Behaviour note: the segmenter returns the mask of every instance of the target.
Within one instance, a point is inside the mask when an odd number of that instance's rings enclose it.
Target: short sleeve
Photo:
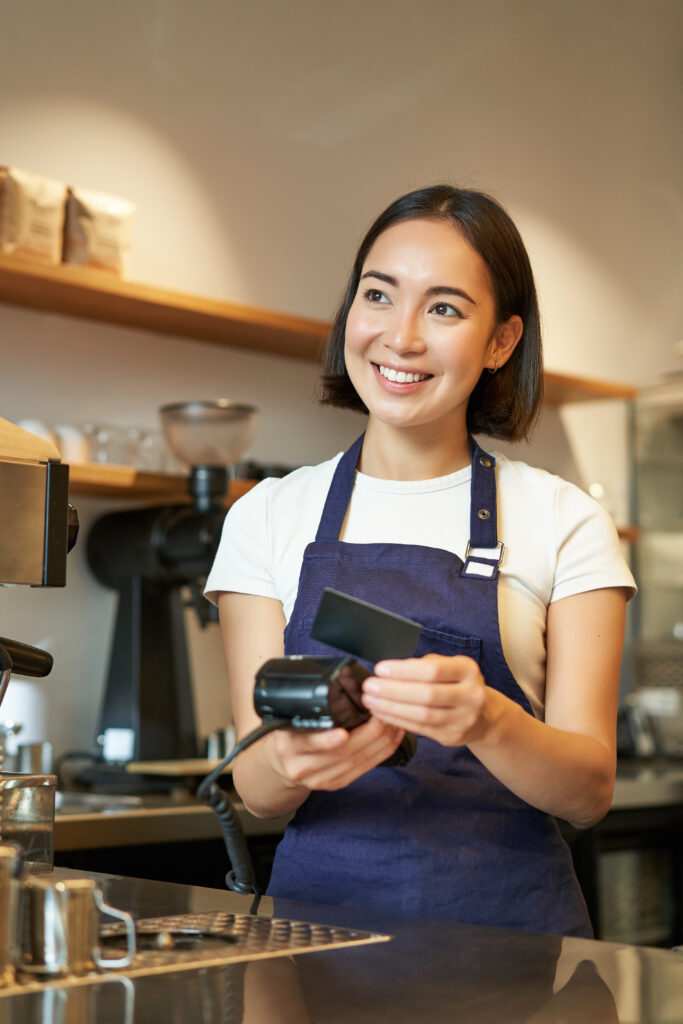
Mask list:
[[[635,581],[624,556],[615,525],[604,509],[592,498],[579,488],[565,481],[559,481],[555,503],[555,522],[557,558],[555,575],[550,599],[551,603],[565,597],[592,590],[610,587],[626,588],[628,600],[633,597],[637,589]]]
[[[268,518],[268,499],[272,479],[265,479],[255,486],[232,505],[226,516],[217,553],[206,583],[204,596],[215,605],[219,593],[227,591],[276,598],[277,594],[273,579],[269,554]]]

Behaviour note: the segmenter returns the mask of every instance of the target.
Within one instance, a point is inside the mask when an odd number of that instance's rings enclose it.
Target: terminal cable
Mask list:
[[[275,729],[292,727],[289,719],[274,719],[264,723],[237,743],[225,758],[204,778],[197,791],[197,795],[207,803],[218,819],[231,867],[226,876],[226,886],[233,891],[242,894],[252,893],[255,898],[250,908],[250,914],[256,914],[263,893],[257,882],[255,872],[244,833],[236,811],[226,791],[219,785],[218,780],[226,768],[238,754]]]

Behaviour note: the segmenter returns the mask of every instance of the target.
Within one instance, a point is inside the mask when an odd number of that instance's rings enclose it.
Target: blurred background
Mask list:
[[[346,0],[331,4],[302,0],[258,0],[245,6],[229,0],[122,0],[110,5],[78,0],[5,0],[0,29],[0,163],[129,199],[135,206],[127,277],[145,285],[327,321],[337,306],[359,240],[380,209],[406,190],[441,181],[489,191],[515,218],[530,253],[540,292],[547,370],[636,389],[644,398],[674,385],[682,367],[683,143],[680,112],[683,5],[677,0]],[[316,406],[317,362],[33,309],[5,295],[0,307],[1,415],[17,423],[31,418],[49,426],[95,424],[155,433],[159,406],[198,397],[236,399],[259,407],[259,424],[247,457],[261,463],[296,466],[331,457],[360,433],[360,417]],[[632,608],[624,692],[632,689],[632,646],[641,640],[679,640],[683,553],[665,513],[680,504],[680,395],[676,392],[663,413],[639,412],[632,399],[615,398],[547,407],[533,441],[518,454],[591,490],[623,529],[625,551],[637,569],[636,520],[645,503],[643,528],[664,530],[646,560],[665,559],[668,595],[655,601],[644,635],[642,606]],[[95,745],[115,609],[115,593],[98,583],[87,564],[84,537],[96,517],[139,500],[82,493],[71,496],[82,521],[82,539],[69,557],[67,590],[0,590],[2,633],[51,651],[56,666],[46,682],[14,680],[2,715],[23,723],[24,741],[50,740],[56,753]],[[199,740],[231,722],[217,628],[201,630],[192,612],[187,621]],[[662,475],[652,474],[652,452],[661,452],[661,429],[672,449]]]

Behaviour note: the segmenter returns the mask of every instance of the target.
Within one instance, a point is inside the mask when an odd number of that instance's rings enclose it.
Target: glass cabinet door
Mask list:
[[[666,384],[641,392],[635,403],[634,456],[634,510],[640,534],[635,554],[640,596],[637,634],[640,641],[683,641],[683,376],[679,376]]]
[[[635,402],[633,439],[634,459],[634,514],[639,533],[634,552],[634,567],[639,588],[634,610],[633,682],[637,701],[655,719],[661,754],[683,756],[683,377],[682,373],[661,386],[642,391]]]

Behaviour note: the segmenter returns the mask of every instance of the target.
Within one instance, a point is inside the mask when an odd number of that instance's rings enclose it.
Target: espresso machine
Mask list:
[[[116,762],[192,759],[198,755],[194,706],[184,620],[185,606],[193,605],[202,628],[217,620],[216,609],[202,597],[203,586],[214,559],[226,510],[226,497],[231,469],[250,445],[258,419],[255,407],[221,399],[172,403],[161,408],[160,417],[166,440],[176,459],[189,466],[187,502],[159,507],[142,507],[105,514],[94,523],[87,540],[89,566],[100,583],[116,591],[118,599],[100,727],[105,757],[112,769],[91,780],[93,786],[124,785],[124,776],[117,780],[113,769]],[[136,786],[128,773],[128,788],[145,788],[142,777]],[[107,749],[119,752],[108,757]]]
[[[41,587],[60,587],[66,584],[66,555],[77,539],[78,515],[68,501],[68,466],[61,463],[58,450],[51,444],[0,418],[0,489],[3,526],[0,536],[0,585]],[[0,772],[0,842],[15,841],[24,849],[27,863],[37,870],[51,867],[56,779],[53,775]],[[0,705],[5,695],[12,672],[23,676],[44,677],[52,670],[52,659],[49,653],[16,640],[0,636]],[[4,761],[5,738],[13,726],[0,723],[0,769]]]

